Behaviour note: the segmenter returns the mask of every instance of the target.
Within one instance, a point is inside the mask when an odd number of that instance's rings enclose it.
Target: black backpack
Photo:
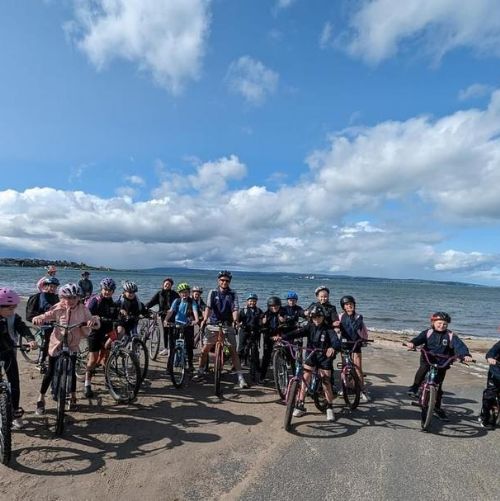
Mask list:
[[[40,313],[39,309],[40,299],[40,292],[29,297],[26,306],[26,320],[30,322],[32,321],[32,319]]]

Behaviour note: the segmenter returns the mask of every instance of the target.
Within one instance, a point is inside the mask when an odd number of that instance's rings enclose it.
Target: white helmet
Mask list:
[[[72,283],[67,283],[59,288],[58,293],[59,297],[76,297],[81,295],[81,290],[76,284]]]

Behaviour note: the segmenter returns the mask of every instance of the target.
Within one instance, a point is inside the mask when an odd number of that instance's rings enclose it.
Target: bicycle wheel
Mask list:
[[[326,399],[325,393],[322,381],[320,380],[318,383],[317,389],[314,393],[313,397],[314,403],[317,409],[322,413],[325,414],[328,406],[328,403]]]
[[[491,424],[494,429],[499,423],[499,418],[500,402],[498,397],[497,396],[496,402],[493,406],[491,410]]]
[[[2,388],[0,394],[0,462],[5,465],[9,464],[11,457],[11,438],[12,416],[12,407],[10,394],[7,388]]]
[[[215,349],[214,373],[214,382],[215,394],[220,397],[222,393],[221,386],[221,382],[222,368],[224,363],[223,356],[223,346],[221,343],[217,343]]]
[[[105,366],[105,379],[107,387],[113,399],[118,402],[130,402],[136,397],[141,383],[141,369],[135,355],[127,350],[122,348],[118,348],[111,351]]]
[[[184,351],[181,347],[176,347],[173,354],[172,363],[170,369],[170,376],[173,384],[177,389],[183,386],[184,381],[186,366],[186,359]]]
[[[276,349],[273,355],[273,371],[275,387],[278,393],[281,400],[285,400],[288,383],[291,373],[286,359],[286,355],[283,349]]]
[[[422,398],[421,423],[421,428],[425,431],[429,429],[432,419],[437,397],[437,388],[432,385],[426,387],[423,391],[425,392]]]
[[[76,377],[79,379],[85,379],[88,355],[89,351],[88,350],[88,344],[86,343],[84,347],[80,346],[77,354],[76,363]]]
[[[57,405],[55,435],[57,436],[61,436],[64,430],[64,424],[66,400],[68,387],[68,381],[71,377],[70,372],[70,368],[68,365],[68,360],[65,356],[57,362],[57,373],[58,386],[56,390]]]
[[[342,388],[344,401],[348,407],[352,410],[356,409],[358,407],[360,400],[361,386],[360,381],[355,369],[352,366],[348,371],[342,372],[341,377]]]
[[[147,346],[151,360],[156,360],[158,356],[161,342],[160,337],[160,329],[158,323],[152,318],[149,323],[148,328]]]
[[[259,375],[260,370],[258,346],[255,342],[251,342],[248,348],[249,366],[249,370],[250,378],[252,382],[257,382]]]
[[[299,380],[295,379],[291,381],[287,396],[287,400],[284,421],[284,429],[289,432],[291,428],[291,423],[294,409],[295,409],[296,400],[298,392],[299,386],[298,381]]]
[[[37,343],[37,347],[33,349],[28,347],[22,346],[28,343],[28,340],[24,336],[20,335],[19,339],[20,351],[25,360],[29,363],[34,364],[38,362],[40,351],[40,345],[42,344],[44,333],[44,331],[38,328],[34,327],[30,327],[31,332],[34,336]]]
[[[139,363],[140,368],[140,372],[141,382],[145,379],[148,371],[149,361],[149,357],[148,350],[145,343],[139,337],[134,337],[132,340],[132,351],[136,356]]]

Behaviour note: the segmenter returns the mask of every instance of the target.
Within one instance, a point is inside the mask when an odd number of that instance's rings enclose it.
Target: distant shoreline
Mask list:
[[[54,266],[58,268],[65,269],[101,271],[119,271],[110,267],[88,265],[85,263],[79,263],[63,260],[49,260],[30,258],[0,258],[0,266],[6,267],[35,268],[43,268],[49,266]]]

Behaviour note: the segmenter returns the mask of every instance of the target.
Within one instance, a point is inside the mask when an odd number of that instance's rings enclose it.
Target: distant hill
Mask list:
[[[111,271],[111,269],[106,267],[97,267],[88,265],[82,262],[79,263],[65,260],[50,260],[34,258],[0,258],[0,266],[15,267],[23,267],[38,268],[53,265],[59,268],[82,269]]]

